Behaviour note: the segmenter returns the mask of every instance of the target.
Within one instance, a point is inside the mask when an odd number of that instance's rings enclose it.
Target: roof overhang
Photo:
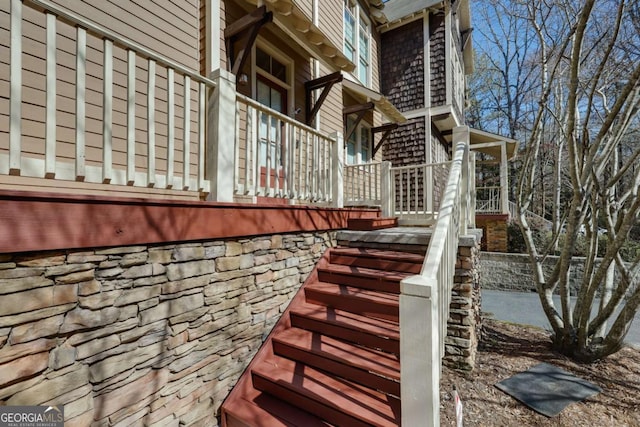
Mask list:
[[[406,117],[384,96],[378,92],[371,90],[349,79],[350,76],[345,75],[342,84],[343,89],[347,91],[358,100],[364,102],[373,102],[375,109],[381,113],[390,121],[396,123],[403,123],[407,121]]]
[[[342,49],[334,45],[326,36],[298,6],[291,0],[266,0],[264,3],[269,11],[273,12],[273,22],[287,34],[295,40],[310,54],[314,57],[326,63],[335,69],[350,72],[355,69],[355,64],[348,59],[342,52]],[[258,0],[245,0],[249,3],[255,6],[262,2]]]
[[[441,0],[425,0],[421,1],[407,0],[390,0],[384,4],[384,11],[387,21],[378,26],[378,31],[383,32],[388,31],[407,24],[418,19],[422,19],[425,15],[426,11],[432,11],[443,10],[445,7],[445,1]],[[463,54],[466,74],[471,74],[474,70],[474,51],[471,33],[472,29],[471,22],[470,0],[459,0],[454,6],[459,16],[459,29],[462,34],[467,33],[467,41],[463,47]]]
[[[497,159],[501,159],[501,155],[502,145],[504,144],[506,150],[507,160],[512,160],[515,156],[517,152],[518,144],[516,140],[481,130],[470,128],[469,130],[470,146],[471,150],[477,151],[491,156]]]
[[[472,35],[471,14],[469,0],[460,0],[460,4],[458,5],[459,21],[459,27],[461,34],[467,33],[467,38],[463,47],[463,56],[466,74],[471,74],[474,70],[474,53]]]
[[[413,20],[418,16],[422,16],[424,10],[434,8],[441,8],[444,4],[443,0],[428,0],[424,1],[404,0],[391,0],[385,3],[384,13],[388,21],[379,29],[382,31],[395,26],[404,22]]]

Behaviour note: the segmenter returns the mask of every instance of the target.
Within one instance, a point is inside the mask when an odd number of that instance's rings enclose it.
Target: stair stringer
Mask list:
[[[244,400],[243,396],[251,394],[254,390],[251,372],[252,368],[263,360],[274,356],[272,341],[273,336],[282,331],[291,328],[291,320],[290,313],[291,309],[305,302],[305,285],[318,282],[318,269],[323,267],[329,263],[330,252],[332,248],[328,248],[317,262],[314,268],[294,296],[280,318],[276,323],[267,337],[263,342],[261,346],[241,375],[238,381],[229,394],[221,407],[221,423],[222,427],[239,427],[243,425],[232,422],[227,416],[242,418],[239,414],[234,414],[232,410],[229,410],[230,402],[240,399]],[[316,425],[328,425],[322,422]]]

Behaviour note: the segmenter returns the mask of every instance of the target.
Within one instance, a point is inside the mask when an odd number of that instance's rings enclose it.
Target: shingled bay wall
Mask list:
[[[219,406],[322,253],[335,242],[335,232],[315,232],[159,246],[132,246],[93,250],[27,253],[0,256],[0,405],[65,405],[65,427],[95,425],[216,426]]]
[[[423,24],[422,20],[418,20],[382,34],[381,86],[382,91],[401,112],[425,108],[424,65],[424,57]],[[426,161],[425,146],[426,129],[424,116],[407,121],[392,132],[383,147],[384,159],[392,162],[393,166],[420,164]]]

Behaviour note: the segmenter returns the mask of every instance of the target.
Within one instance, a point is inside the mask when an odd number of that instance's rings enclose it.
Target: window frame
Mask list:
[[[251,98],[257,101],[257,84],[258,76],[287,91],[283,110],[285,115],[289,115],[290,112],[294,110],[294,104],[295,96],[293,83],[295,75],[294,64],[294,60],[268,42],[263,39],[259,38],[252,48],[251,62],[251,75]],[[257,48],[275,59],[286,67],[286,81],[281,80],[259,67],[256,60],[257,56]]]
[[[345,151],[344,158],[345,164],[350,165],[365,164],[373,161],[372,155],[371,132],[372,127],[370,123],[363,121],[361,121],[353,133],[352,138],[356,138],[353,141],[349,140],[345,140]],[[366,131],[368,136],[368,146],[366,150],[368,153],[368,158],[363,160],[363,139],[362,135],[363,131]],[[354,150],[354,162],[350,162],[349,149],[349,145],[353,144]],[[350,127],[354,120],[348,116],[347,121],[347,126]]]
[[[366,87],[371,87],[372,65],[372,26],[371,21],[366,14],[366,9],[362,7],[357,0],[343,0],[343,54],[349,58],[356,66],[352,73],[354,78]],[[353,18],[353,40],[348,43],[346,35],[347,26],[346,19],[347,12]],[[365,51],[366,57],[361,56],[361,34],[365,35],[367,42],[367,46]],[[366,64],[364,68],[365,73],[364,77],[365,81],[361,79],[362,70],[361,59],[365,59]],[[347,51],[347,44],[353,49],[351,57]],[[364,25],[360,24],[362,20]]]

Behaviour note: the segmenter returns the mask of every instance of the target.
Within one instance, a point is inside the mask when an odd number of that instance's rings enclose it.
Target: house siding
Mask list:
[[[426,132],[424,116],[418,118],[409,120],[392,132],[383,147],[383,153],[385,160],[390,161],[393,166],[400,166],[416,164],[422,164],[426,162],[425,147]]]
[[[150,1],[134,0],[123,2],[116,0],[85,0],[81,2],[74,0],[53,0],[53,2],[81,16],[98,23],[121,36],[129,38],[144,46],[188,67],[195,70],[199,69],[199,0],[183,0],[178,3],[171,0],[154,0]]]
[[[441,15],[429,14],[429,31],[430,35],[429,44],[431,56],[430,61],[431,107],[446,105],[446,72],[445,33],[446,29],[444,16]]]
[[[337,48],[342,52],[343,46],[343,2],[340,0],[319,0],[319,8],[318,27]]]
[[[382,34],[381,59],[381,79],[382,93],[401,111],[410,111],[425,107],[424,82],[424,49],[423,20],[417,20],[401,27]]]

